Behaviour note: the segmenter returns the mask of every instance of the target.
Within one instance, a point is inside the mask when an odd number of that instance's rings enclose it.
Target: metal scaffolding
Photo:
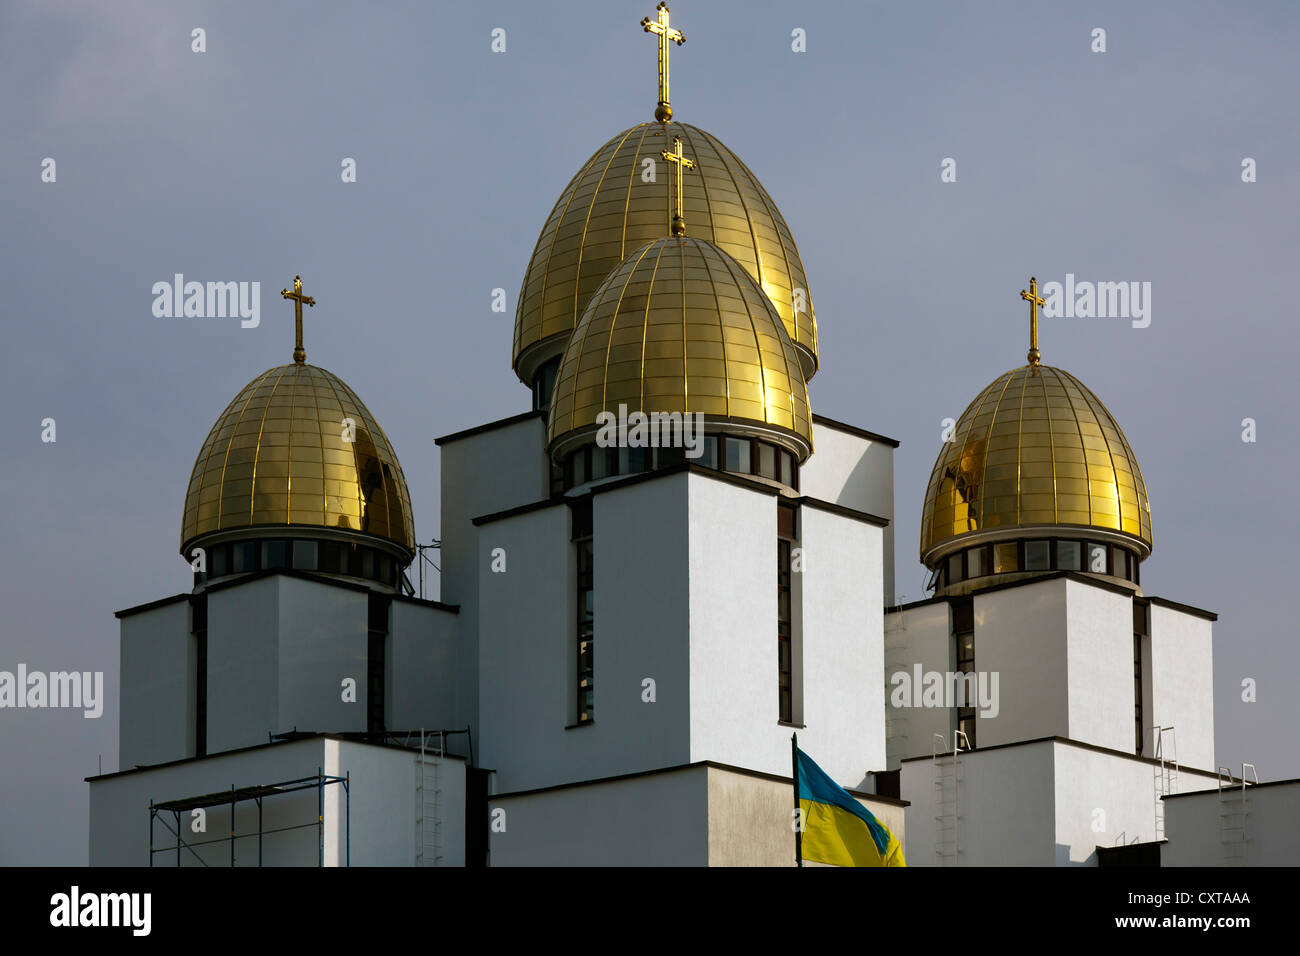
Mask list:
[[[324,834],[323,817],[325,786],[341,784],[345,795],[345,866],[350,866],[350,771],[343,777],[323,774],[319,767],[317,775],[269,784],[239,788],[232,785],[229,791],[223,791],[156,803],[150,800],[150,850],[149,865],[153,867],[155,854],[175,851],[177,867],[182,866],[182,849],[188,850],[204,867],[208,865],[196,851],[197,847],[230,841],[230,866],[235,866],[235,812],[238,802],[254,801],[258,810],[257,840],[258,844],[258,866],[263,866],[263,840],[265,835],[302,829],[314,826],[318,831],[318,866],[324,866]],[[318,790],[317,820],[310,823],[267,829],[263,827],[263,801],[267,798],[312,789]],[[187,842],[181,837],[181,812],[227,805],[231,808],[231,836],[197,842]],[[176,845],[172,847],[154,848],[155,822],[161,813],[172,813],[175,826]],[[161,822],[166,829],[173,830],[164,817]]]

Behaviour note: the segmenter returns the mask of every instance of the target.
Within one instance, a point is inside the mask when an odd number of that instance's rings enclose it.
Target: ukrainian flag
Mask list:
[[[895,836],[852,796],[837,784],[806,754],[795,744],[795,763],[797,770],[796,792],[803,819],[803,831],[801,835],[802,859],[845,867],[863,867],[906,866],[901,847]]]

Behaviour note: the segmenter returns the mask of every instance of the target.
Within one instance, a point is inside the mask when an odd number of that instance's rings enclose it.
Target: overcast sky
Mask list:
[[[85,863],[89,774],[117,768],[118,627],[112,612],[190,589],[178,548],[184,495],[193,460],[213,421],[243,384],[291,357],[293,311],[277,294],[299,272],[318,305],[306,315],[307,359],[344,377],[382,423],[406,470],[419,541],[438,536],[439,460],[433,437],[527,410],[530,395],[510,371],[512,319],[522,272],[553,201],[589,154],[618,131],[653,117],[655,45],[637,26],[653,0],[534,3],[88,3],[15,0],[0,5],[0,307],[3,311],[0,669],[103,671],[109,694],[99,720],[71,711],[0,710],[0,863]],[[1151,282],[1150,326],[1119,319],[1044,319],[1042,361],[1073,372],[1110,407],[1137,453],[1150,495],[1156,549],[1141,573],[1146,593],[1214,610],[1217,763],[1255,762],[1263,779],[1300,776],[1293,675],[1299,673],[1297,561],[1296,317],[1298,40],[1300,9],[1289,3],[797,3],[676,0],[672,18],[688,38],[672,55],[674,117],[713,132],[756,173],[784,213],[802,254],[819,325],[822,368],[810,387],[813,411],[900,439],[895,471],[898,599],[922,597],[918,520],[942,425],[1000,373],[1024,362],[1028,318],[1018,295],[1029,279]],[[261,282],[261,321],[156,319],[151,287],[178,272],[192,279]],[[508,290],[508,313],[490,311],[493,288]],[[356,158],[357,183],[341,183],[342,158]],[[1241,702],[1244,678],[1258,680],[1258,702]],[[957,182],[939,181],[944,158],[956,159]],[[206,30],[206,53],[191,52],[193,28]],[[1242,183],[1244,158],[1256,160],[1258,182]],[[1242,442],[1242,419],[1256,420],[1257,442]],[[791,52],[793,29],[806,30],[806,53]],[[1091,52],[1095,27],[1106,29],[1106,53]],[[44,418],[56,419],[56,442],[41,442]],[[495,27],[506,30],[506,52],[489,49]],[[55,159],[56,182],[41,182],[44,158]]]

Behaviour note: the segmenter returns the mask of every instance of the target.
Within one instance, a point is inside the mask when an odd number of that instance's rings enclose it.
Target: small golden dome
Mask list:
[[[818,365],[816,322],[803,265],[791,233],[776,205],[748,168],[719,140],[697,127],[678,123],[642,123],[614,137],[591,156],[561,194],[542,229],[522,284],[515,323],[512,366],[527,385],[543,360],[560,352],[598,286],[633,250],[670,232],[676,201],[673,175],[659,154],[680,136],[685,154],[697,163],[684,180],[684,212],[691,236],[713,242],[741,264],[769,298],[798,352],[804,377],[810,380]],[[653,182],[645,182],[648,168],[655,170]]]
[[[770,300],[737,262],[712,243],[693,237],[665,237],[636,249],[595,291],[564,353],[552,398],[548,428],[553,453],[562,438],[595,430],[600,411],[616,413],[623,404],[629,412],[703,413],[707,420],[755,423],[787,436],[804,460],[812,449],[811,412],[796,350]]]
[[[1094,394],[1069,373],[1053,367],[1028,365],[1006,372],[986,388],[965,410],[935,463],[925,497],[920,540],[921,561],[928,564],[946,542],[978,532],[1029,526],[1080,526],[1122,533],[1138,540],[1143,557],[1151,552],[1152,540],[1150,511],[1144,480],[1131,447],[1116,420]]]
[[[245,386],[216,421],[196,458],[185,501],[181,553],[186,556],[190,542],[209,533],[260,526],[305,526],[359,532],[386,538],[413,555],[414,537],[409,495],[401,467],[385,434],[364,404],[341,379],[320,367],[296,363],[270,369]]]

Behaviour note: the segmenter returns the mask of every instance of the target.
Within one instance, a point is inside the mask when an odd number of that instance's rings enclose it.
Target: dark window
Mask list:
[[[1078,571],[1082,569],[1081,556],[1081,546],[1079,541],[1062,540],[1057,542],[1057,569],[1062,570],[1071,570]]]
[[[794,540],[796,536],[797,508],[779,501],[778,506],[778,537],[783,539]]]
[[[961,674],[975,674],[975,639],[973,627],[973,602],[961,602],[961,614],[958,613],[958,605],[954,604],[954,632],[956,671]],[[963,706],[956,707],[956,729],[965,734],[965,741],[972,750],[976,745],[976,701],[966,699],[961,702]],[[971,693],[970,683],[964,683],[964,687]]]
[[[585,483],[587,479],[586,458],[586,449],[581,449],[569,455],[568,480],[568,486],[574,487]]]
[[[1086,547],[1086,561],[1084,571],[1103,574],[1108,573],[1107,560],[1107,549],[1105,545],[1089,542]]]
[[[642,447],[633,447],[628,449],[628,466],[627,473],[632,474],[642,473],[649,470],[651,460],[650,449]]]
[[[966,550],[966,578],[972,578],[981,577],[988,573],[987,562],[987,546],[982,546]]]
[[[672,447],[662,447],[657,450],[657,468],[664,469],[683,464],[686,461],[684,448],[677,446]]]
[[[368,547],[361,547],[357,549],[360,551],[361,563],[360,576],[371,580],[375,579],[376,572],[375,563],[375,554],[374,550]]]
[[[795,471],[794,458],[792,454],[783,449],[779,451],[779,462],[780,468],[779,481],[788,486],[794,487],[795,483],[794,475]]]
[[[391,557],[379,551],[376,557],[376,564],[377,580],[381,583],[391,586],[395,585],[395,562]]]
[[[791,572],[791,561],[792,541],[778,538],[778,677],[779,719],[788,723],[792,722],[793,709],[792,662]]]
[[[317,541],[297,540],[292,543],[292,567],[304,570],[317,570],[319,561],[319,547]]]
[[[549,411],[550,401],[558,373],[561,357],[558,356],[549,360],[538,369],[533,378],[533,410]]]
[[[286,541],[279,540],[262,541],[262,569],[284,568],[288,566]]]
[[[751,442],[747,439],[740,439],[728,436],[725,440],[725,467],[727,471],[745,474],[749,474],[751,470]]]
[[[700,457],[694,460],[705,467],[717,469],[718,465],[718,440],[716,436],[711,435],[707,435],[703,437],[702,451]]]
[[[232,545],[232,570],[236,573],[249,572],[257,570],[257,564],[258,550],[255,542],[238,542]]]
[[[347,567],[348,547],[338,542],[319,542],[318,547],[318,570],[329,573],[347,573]]]
[[[367,697],[367,731],[371,734],[382,734],[385,729],[385,682],[386,644],[391,598],[385,595],[370,593],[368,600]]]
[[[1018,550],[1019,546],[1017,542],[1004,542],[993,545],[993,554],[994,558],[993,573],[998,574],[1013,572],[1019,570],[1018,563]]]
[[[1141,756],[1143,748],[1143,721],[1142,704],[1143,700],[1142,685],[1142,636],[1136,632],[1133,636],[1135,723],[1135,753]]]
[[[594,719],[594,556],[592,539],[588,537],[576,542],[577,578],[577,723],[588,723]]]
[[[957,583],[963,580],[963,557],[962,553],[957,553],[949,556],[947,563],[947,583]]]
[[[230,545],[216,545],[208,553],[208,569],[210,577],[220,577],[229,573],[230,555]]]
[[[1025,554],[1024,571],[1041,571],[1050,569],[1051,559],[1050,541],[1043,540],[1041,541],[1025,541]]]
[[[1126,550],[1118,546],[1112,546],[1111,551],[1111,573],[1118,577],[1129,578],[1127,566],[1127,554]]]
[[[199,595],[191,599],[192,631],[196,639],[195,734],[195,757],[206,756],[207,696],[207,658],[208,654],[207,631],[207,595]]]
[[[773,480],[777,480],[776,451],[775,447],[765,442],[758,442],[758,466],[757,473],[761,476]]]

